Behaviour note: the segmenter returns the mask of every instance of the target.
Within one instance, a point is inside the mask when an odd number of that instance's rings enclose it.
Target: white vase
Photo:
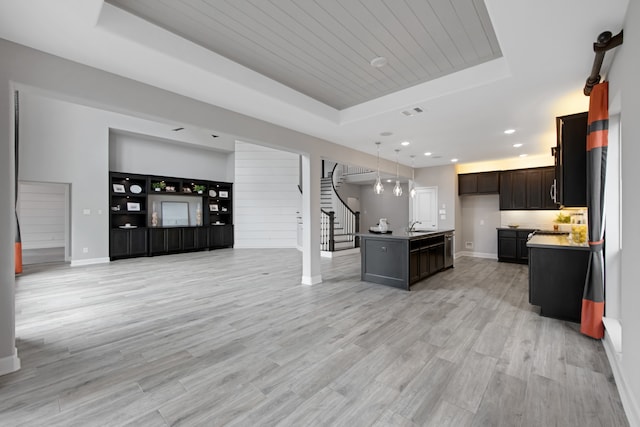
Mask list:
[[[380,232],[385,233],[388,231],[388,226],[387,219],[385,218],[381,218],[379,221],[379,228]]]

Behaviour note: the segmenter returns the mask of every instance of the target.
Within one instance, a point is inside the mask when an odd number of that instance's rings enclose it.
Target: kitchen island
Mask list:
[[[361,241],[361,280],[409,290],[411,285],[447,268],[453,267],[453,240],[454,230],[421,231],[411,232],[400,230],[388,234],[366,233],[358,234]]]
[[[568,239],[568,234],[534,234],[527,243],[529,251],[529,304],[540,306],[540,315],[570,321],[579,322],[581,317],[581,306],[589,259],[590,250],[587,243],[575,243]]]

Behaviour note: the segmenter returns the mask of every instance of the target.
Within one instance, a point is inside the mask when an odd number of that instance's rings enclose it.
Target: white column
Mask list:
[[[302,185],[303,189],[302,205],[303,221],[303,266],[301,283],[304,285],[313,285],[322,282],[320,267],[320,231],[321,227],[320,222],[320,189],[321,167],[321,160],[320,156],[313,154],[302,156],[302,175],[303,181]]]
[[[15,196],[14,189],[15,183],[14,170],[13,109],[12,94],[7,79],[0,78],[5,83],[0,91],[0,181],[3,185],[0,185],[0,376],[18,370],[20,365],[15,346],[15,297],[14,293],[15,279],[14,250]]]

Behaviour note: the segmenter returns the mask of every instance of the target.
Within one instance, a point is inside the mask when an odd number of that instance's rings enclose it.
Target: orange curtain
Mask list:
[[[581,324],[580,331],[584,334],[600,340],[604,335],[604,328],[602,320],[604,313],[604,258],[603,254],[604,240],[604,197],[608,140],[608,81],[594,86],[590,96],[590,103],[588,117],[587,144],[587,198],[590,256],[582,303]]]

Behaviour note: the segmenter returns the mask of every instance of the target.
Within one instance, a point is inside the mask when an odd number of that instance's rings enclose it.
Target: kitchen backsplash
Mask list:
[[[585,222],[587,217],[587,208],[572,208],[559,211],[546,211],[548,210],[533,211],[529,210],[525,211],[501,211],[501,227],[507,227],[511,225],[518,225],[519,228],[528,228],[548,230],[552,230],[555,223],[555,220],[559,212],[570,215],[575,214],[582,213]],[[572,215],[573,218],[578,216]]]

